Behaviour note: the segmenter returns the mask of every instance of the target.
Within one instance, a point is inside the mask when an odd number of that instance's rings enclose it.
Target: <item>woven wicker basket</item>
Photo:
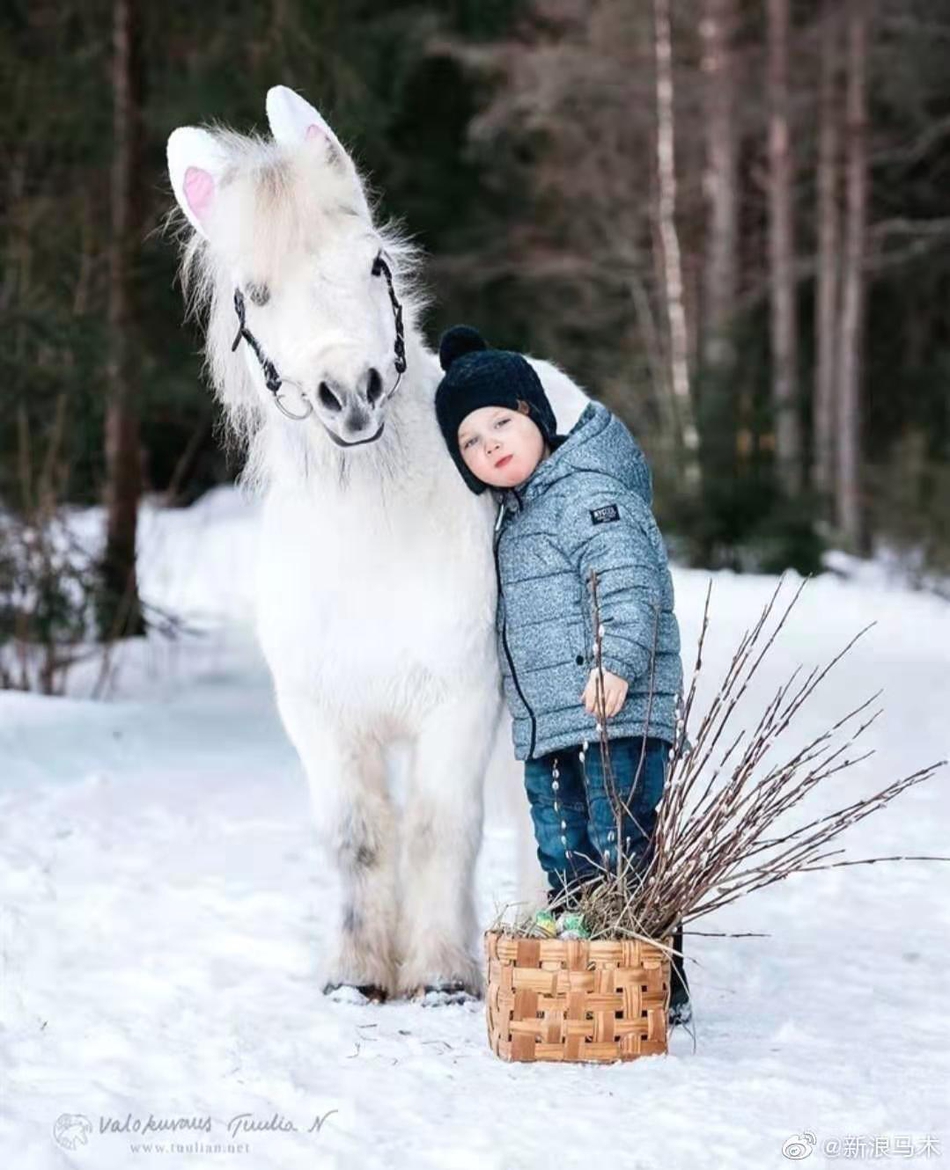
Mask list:
[[[656,946],[637,940],[594,940],[530,939],[487,930],[484,937],[488,961],[487,1026],[490,1046],[496,1055],[508,1061],[558,1061],[613,1062],[667,1052],[667,1016],[670,987],[669,957]]]

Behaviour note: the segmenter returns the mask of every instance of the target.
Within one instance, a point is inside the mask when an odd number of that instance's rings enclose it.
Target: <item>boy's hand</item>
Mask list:
[[[602,671],[604,684],[605,716],[608,718],[614,716],[621,708],[626,698],[629,684],[625,679],[605,669]],[[599,718],[601,707],[599,695],[600,674],[595,667],[591,672],[582,697],[583,703],[589,714]]]

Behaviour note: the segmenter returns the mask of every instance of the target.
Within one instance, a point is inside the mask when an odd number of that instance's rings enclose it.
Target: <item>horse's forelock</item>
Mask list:
[[[242,271],[257,282],[278,286],[283,275],[304,256],[319,248],[322,241],[352,228],[355,205],[360,202],[360,193],[354,189],[355,178],[311,149],[291,148],[265,142],[246,154],[241,164],[230,171],[225,189],[220,243]]]
[[[289,148],[271,140],[219,128],[214,131],[231,161],[222,178],[223,215],[212,232],[216,242],[209,244],[192,231],[183,251],[182,274],[194,309],[210,303],[217,280],[231,280],[221,261],[236,262],[255,280],[278,284],[281,272],[324,238],[352,228],[353,217],[361,215],[353,189],[354,177],[326,157],[305,148]],[[409,303],[408,310],[421,310],[424,299],[415,281],[422,259],[421,250],[407,239],[396,222],[376,227]]]

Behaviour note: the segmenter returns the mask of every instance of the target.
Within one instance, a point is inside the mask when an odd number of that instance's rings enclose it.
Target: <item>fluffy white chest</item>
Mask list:
[[[437,677],[491,669],[495,583],[491,541],[492,509],[480,500],[461,498],[461,506],[450,508],[431,497],[423,503],[391,499],[371,510],[358,498],[318,507],[274,496],[266,501],[262,516],[256,583],[259,637],[274,673],[328,686],[328,663],[348,677],[363,676],[368,687],[422,671]]]

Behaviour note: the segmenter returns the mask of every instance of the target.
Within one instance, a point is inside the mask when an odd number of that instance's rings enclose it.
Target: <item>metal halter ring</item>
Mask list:
[[[273,392],[274,401],[276,406],[285,417],[294,421],[302,421],[310,417],[314,409],[312,404],[306,396],[299,384],[291,380],[282,380],[281,387],[286,386],[292,386],[297,390],[304,402],[307,408],[305,414],[296,414],[291,411],[284,405],[282,400],[283,396],[279,391]]]

